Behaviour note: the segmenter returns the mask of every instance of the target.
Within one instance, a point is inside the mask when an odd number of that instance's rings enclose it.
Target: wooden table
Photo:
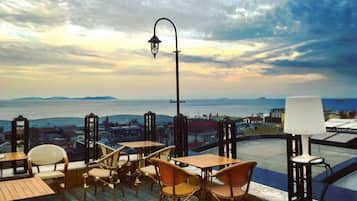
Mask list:
[[[143,167],[144,161],[142,161],[143,157],[144,149],[150,147],[155,147],[164,146],[164,144],[158,142],[152,141],[135,141],[131,142],[119,142],[118,144],[123,146],[135,149],[139,150],[138,151],[138,168],[139,168]]]
[[[242,162],[239,160],[225,157],[212,154],[200,154],[202,155],[187,156],[185,157],[173,158],[174,161],[190,165],[200,168],[202,172],[201,175],[202,179],[201,190],[202,188],[201,196],[200,196],[202,200],[207,200],[205,199],[206,195],[206,191],[208,182],[209,174],[212,170],[213,167],[224,165],[227,165]]]
[[[55,194],[55,193],[40,177],[36,176],[35,177],[20,179],[9,180],[0,182],[0,200],[3,201],[21,200],[23,199],[36,198]]]
[[[27,160],[27,157],[25,153],[23,152],[11,152],[7,153],[0,153],[4,155],[4,157],[0,158],[0,175],[2,178],[3,174],[3,163],[6,162],[19,161],[23,160]]]

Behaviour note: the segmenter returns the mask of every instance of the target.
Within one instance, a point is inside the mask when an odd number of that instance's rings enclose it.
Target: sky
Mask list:
[[[148,41],[152,36],[155,21],[161,17],[170,18],[176,25],[178,37],[180,84],[180,94],[183,99],[208,98],[237,98],[282,97],[300,95],[316,95],[324,97],[357,97],[357,1],[337,0],[321,0],[317,1],[303,0],[199,0],[193,1],[171,0],[40,0],[33,1],[20,0],[1,0],[0,5],[0,99],[8,99],[29,96],[49,97],[54,96],[80,97],[85,96],[112,96],[122,99],[175,99],[175,38],[173,26],[164,20],[157,23],[156,32],[161,41],[158,56],[153,58]]]

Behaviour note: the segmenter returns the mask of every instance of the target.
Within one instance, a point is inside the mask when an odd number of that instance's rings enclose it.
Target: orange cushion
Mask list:
[[[185,196],[190,194],[195,191],[197,190],[196,186],[190,184],[184,183],[182,183],[175,186],[175,194],[178,196]],[[173,195],[173,187],[171,186],[167,186],[162,188],[162,192],[167,195]]]
[[[229,185],[214,185],[209,187],[209,191],[217,196],[217,197],[225,199],[231,198],[231,194]],[[246,193],[239,187],[233,187],[233,197],[236,198],[243,196]]]

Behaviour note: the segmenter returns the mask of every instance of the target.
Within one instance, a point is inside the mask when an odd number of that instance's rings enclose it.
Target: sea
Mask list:
[[[123,114],[142,115],[149,111],[164,115],[174,116],[176,113],[176,104],[168,100],[116,100],[37,100],[33,101],[7,100],[0,100],[0,120],[11,120],[18,115],[22,115],[30,119],[38,119],[58,117],[83,117],[90,113],[94,113],[100,116],[106,116]],[[242,117],[259,113],[269,113],[272,108],[283,108],[285,104],[285,99],[272,99],[268,98],[248,99],[224,99],[204,99],[186,100],[180,104],[181,113],[191,118],[198,117],[203,115],[216,114],[229,116]],[[323,99],[322,101],[324,110],[337,111],[357,111],[357,99]]]

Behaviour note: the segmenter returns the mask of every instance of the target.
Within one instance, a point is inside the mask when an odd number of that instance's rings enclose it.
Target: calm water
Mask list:
[[[92,112],[100,116],[123,114],[134,114],[141,115],[150,110],[158,114],[173,115],[176,113],[176,103],[171,103],[167,100],[66,100],[56,101],[52,100],[50,101],[0,101],[0,120],[10,120],[21,114],[30,119],[35,119],[55,117],[83,117]],[[181,103],[181,112],[185,115],[191,117],[200,116],[208,113],[233,116],[239,116],[241,117],[261,112],[264,113],[269,113],[270,109],[275,108],[284,107],[285,99],[213,99],[211,100],[188,100],[184,103]],[[357,99],[323,99],[324,109],[335,110],[357,110]]]

